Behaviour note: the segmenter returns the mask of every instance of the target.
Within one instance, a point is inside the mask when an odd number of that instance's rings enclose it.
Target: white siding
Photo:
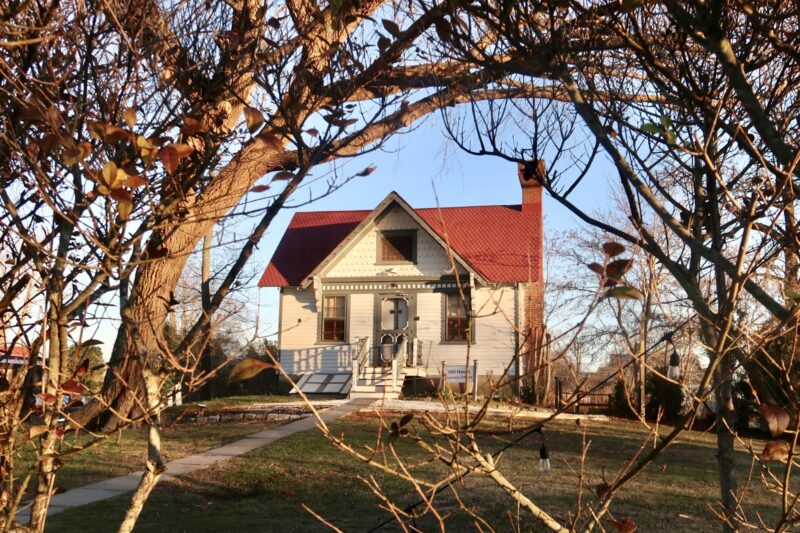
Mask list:
[[[350,342],[355,343],[357,338],[362,337],[373,336],[373,323],[374,295],[370,293],[355,293],[350,295],[349,299],[350,303],[349,315],[350,321],[349,338]]]
[[[318,344],[319,319],[313,289],[301,290],[285,288],[280,299],[281,330],[280,337],[280,360],[286,371],[291,374],[298,374],[308,372],[345,372],[350,370],[357,337],[372,335],[373,296],[369,294],[350,294],[348,311],[349,345],[326,345]]]
[[[318,345],[319,320],[313,289],[301,290],[286,287],[281,296],[281,319],[280,352],[281,362],[290,374],[310,372],[345,372],[350,370],[357,337],[374,336],[374,295],[370,293],[356,293],[349,295],[348,322],[350,345]],[[470,348],[470,359],[479,361],[479,375],[501,375],[508,364],[512,364],[510,372],[514,373],[513,361],[516,343],[514,323],[515,315],[515,291],[512,285],[500,288],[479,288],[474,292],[473,307],[477,316],[475,320],[475,342]],[[417,297],[417,338],[422,341],[422,359],[430,375],[438,375],[443,361],[449,364],[464,364],[467,352],[466,344],[442,343],[443,293],[419,293]]]
[[[491,372],[499,377],[509,367],[510,375],[514,374],[515,369],[512,363],[515,355],[516,341],[516,330],[514,325],[515,315],[515,291],[513,287],[508,286],[497,289],[483,288],[477,290],[473,299],[474,310],[478,316],[476,320],[476,341],[473,353],[473,359],[479,359],[479,372],[482,376]]]
[[[281,321],[280,348],[281,362],[290,374],[309,372],[346,372],[350,370],[357,337],[373,336],[374,303],[376,298],[370,293],[357,293],[349,295],[348,322],[350,344],[333,346],[318,344],[319,320],[313,289],[301,290],[286,288],[281,296]],[[516,340],[514,324],[515,291],[511,285],[499,288],[479,288],[474,292],[473,304],[476,315],[475,324],[475,342],[470,348],[470,360],[478,360],[479,374],[500,376],[509,364],[513,376]],[[422,360],[430,375],[438,375],[443,361],[454,366],[466,362],[467,345],[442,343],[443,293],[419,293],[417,297],[417,338],[422,341]]]
[[[500,288],[480,288],[475,291],[473,298],[473,308],[477,316],[475,320],[475,342],[470,348],[470,360],[478,359],[479,375],[493,374],[497,376],[501,375],[507,366],[511,364],[510,373],[514,373],[513,359],[515,354],[516,340],[514,323],[515,315],[515,292],[512,285]],[[428,368],[430,375],[438,375],[443,361],[449,364],[465,364],[467,352],[467,344],[454,344],[442,343],[443,293],[424,293],[418,295],[417,314],[421,319],[417,322],[417,337],[423,342],[422,353],[424,363]]]
[[[389,274],[388,270],[392,269],[392,275],[403,276],[439,276],[451,273],[451,265],[443,247],[436,241],[399,207],[394,207],[347,250],[323,275],[327,278],[342,278],[384,276]],[[417,230],[417,264],[377,265],[378,239],[379,232],[386,230]]]

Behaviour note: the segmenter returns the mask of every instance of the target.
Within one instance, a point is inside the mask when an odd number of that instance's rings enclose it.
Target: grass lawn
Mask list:
[[[378,508],[379,501],[359,478],[372,474],[383,483],[384,490],[402,506],[417,499],[407,484],[383,475],[337,451],[315,431],[287,437],[269,446],[157,487],[147,504],[136,530],[141,532],[322,531],[328,530],[301,508],[303,502],[344,531],[365,531],[389,516]],[[579,427],[573,422],[550,423],[545,433],[554,469],[544,475],[538,471],[538,436],[506,452],[498,467],[540,506],[559,519],[566,519],[574,506],[578,485],[577,476],[584,429],[589,446],[584,498],[594,499],[593,487],[602,481],[603,470],[609,478],[638,447],[645,434],[635,423],[618,421],[589,423]],[[718,498],[713,434],[689,433],[619,493],[611,509],[615,517],[631,517],[642,532],[679,531],[703,532],[720,530],[710,509]],[[48,519],[48,531],[106,532],[117,529],[127,500],[123,497],[60,513]],[[509,515],[517,512],[513,504],[487,477],[470,475],[457,488],[465,503],[487,518],[497,531],[511,530]],[[377,419],[358,414],[333,425],[337,433],[344,433],[351,442],[374,442]],[[778,500],[764,490],[756,478],[749,485],[745,512],[753,519],[757,513],[768,519],[777,513]],[[447,527],[452,531],[475,530],[469,517],[457,508],[452,493],[444,493],[437,499],[441,510],[448,512]],[[421,467],[420,474],[432,480],[446,472],[439,464]],[[402,439],[397,446],[402,454],[421,457],[414,443]],[[544,527],[522,513],[522,531],[542,531]],[[750,467],[749,455],[740,453],[737,468],[742,480]],[[424,531],[434,530],[435,523],[424,516],[417,524]],[[488,451],[496,449],[503,443],[487,436],[483,443]]]
[[[68,489],[143,469],[146,456],[146,429],[128,429],[123,431],[121,437],[114,433],[104,442],[64,458],[64,465],[59,471],[56,485]],[[193,424],[181,424],[164,427],[162,431],[162,449],[166,462],[226,444],[283,422],[258,421],[236,422],[203,425]],[[76,446],[82,445],[91,439],[84,434],[77,439],[69,433],[62,442],[61,453],[67,453]],[[23,460],[32,460],[33,453],[25,453]],[[18,465],[18,472],[22,472],[23,465]]]

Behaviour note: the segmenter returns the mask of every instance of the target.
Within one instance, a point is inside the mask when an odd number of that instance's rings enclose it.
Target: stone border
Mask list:
[[[270,421],[293,421],[311,416],[312,412],[305,403],[299,405],[271,404],[256,404],[252,406],[245,406],[214,412],[210,414],[204,414],[202,409],[194,413],[171,417],[165,422],[170,425],[204,424],[224,422],[265,420]],[[326,404],[311,404],[320,413],[337,405]]]
[[[204,424],[235,421],[250,421],[257,420],[280,421],[290,421],[304,418],[311,416],[311,412],[294,414],[290,413],[254,412],[235,412],[233,413],[222,413],[210,415],[196,415],[177,420],[173,422],[179,425],[189,423],[200,424]]]

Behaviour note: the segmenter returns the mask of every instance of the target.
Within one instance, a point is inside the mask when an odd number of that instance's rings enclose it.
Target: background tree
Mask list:
[[[78,351],[74,345],[69,349],[68,353],[71,363],[68,367],[68,372],[71,376],[81,365],[85,365],[87,371],[81,375],[79,381],[89,391],[95,392],[99,390],[103,383],[106,372],[106,365],[100,347],[95,345],[91,346],[84,345]]]

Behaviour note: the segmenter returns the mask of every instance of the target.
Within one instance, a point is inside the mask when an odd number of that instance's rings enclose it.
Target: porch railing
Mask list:
[[[397,347],[397,352],[392,361],[392,386],[393,390],[396,389],[398,374],[398,369],[404,369],[406,365],[408,357],[408,343],[406,338],[402,337]]]
[[[356,353],[353,358],[352,371],[353,374],[352,379],[352,387],[356,384],[361,374],[366,370],[368,358],[368,354],[370,353],[370,337],[362,337],[357,339],[357,344]]]
[[[410,342],[409,347],[409,351],[408,366],[418,366],[423,364],[422,358],[423,352],[423,340],[414,338]]]

